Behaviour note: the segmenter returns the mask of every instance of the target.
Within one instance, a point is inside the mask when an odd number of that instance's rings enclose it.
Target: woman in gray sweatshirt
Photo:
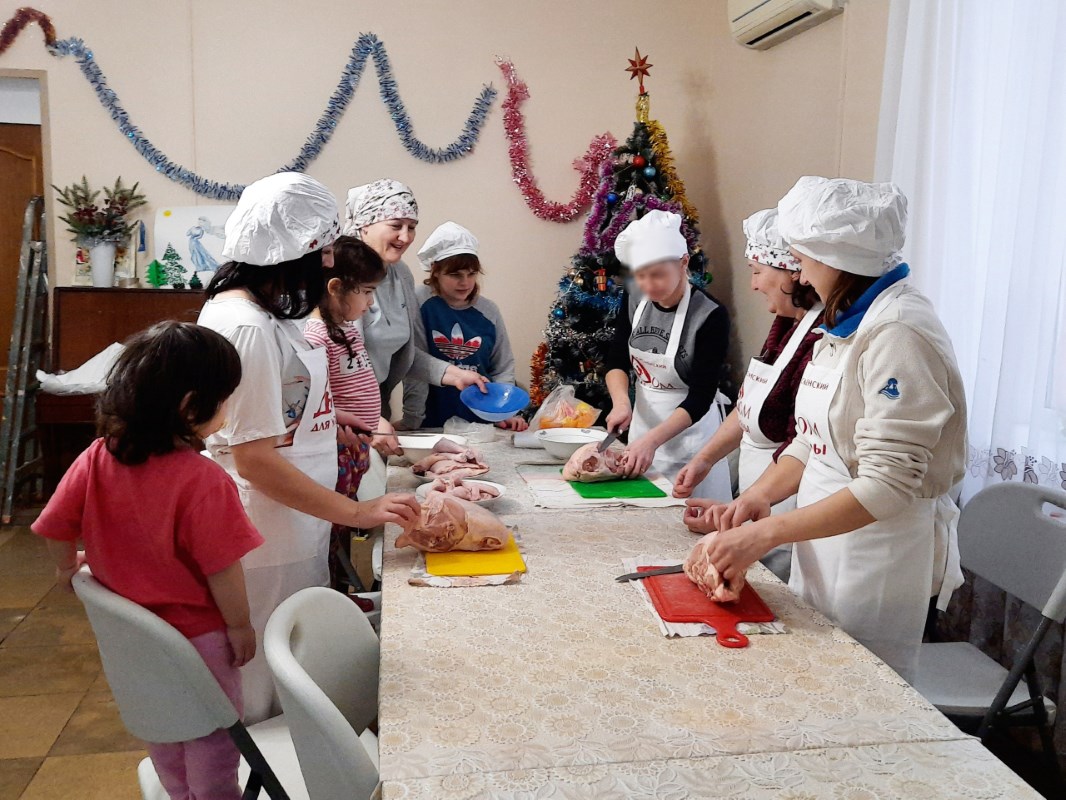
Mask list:
[[[406,378],[441,386],[451,386],[461,389],[471,385],[483,386],[488,379],[475,372],[464,370],[432,356],[415,346],[415,342],[425,339],[412,273],[401,258],[413,241],[418,219],[418,206],[410,188],[396,180],[383,179],[348,190],[344,233],[359,237],[380,255],[387,268],[387,275],[375,292],[375,301],[361,321],[366,347],[381,389],[382,417],[391,419],[389,401],[393,389]],[[384,456],[396,450],[395,439],[376,441]]]

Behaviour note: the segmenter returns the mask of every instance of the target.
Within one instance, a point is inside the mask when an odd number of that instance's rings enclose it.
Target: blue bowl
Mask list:
[[[530,401],[530,396],[526,391],[515,385],[496,383],[487,383],[487,393],[482,393],[476,385],[467,387],[460,392],[460,399],[478,418],[489,422],[500,422],[510,418],[527,407]]]

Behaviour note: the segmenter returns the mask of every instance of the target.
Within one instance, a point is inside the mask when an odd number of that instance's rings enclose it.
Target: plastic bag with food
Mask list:
[[[600,415],[600,410],[576,398],[574,386],[563,383],[551,392],[534,416],[528,428],[532,431],[551,428],[585,428],[593,426]]]

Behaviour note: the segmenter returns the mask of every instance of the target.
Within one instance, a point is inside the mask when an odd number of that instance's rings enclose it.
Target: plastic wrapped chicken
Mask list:
[[[498,550],[507,542],[510,532],[494,514],[472,503],[442,492],[430,492],[422,504],[420,518],[412,527],[405,529],[396,541],[396,547],[410,546],[425,552],[430,552]]]
[[[621,478],[621,456],[625,449],[615,442],[602,453],[596,451],[600,443],[594,442],[582,446],[573,453],[563,469],[563,480],[587,483],[611,480]]]

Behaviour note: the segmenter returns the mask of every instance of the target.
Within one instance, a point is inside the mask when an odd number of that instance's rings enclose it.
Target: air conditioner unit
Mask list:
[[[729,0],[728,9],[732,34],[735,40],[747,47],[755,49],[767,49],[842,12],[844,0]]]

